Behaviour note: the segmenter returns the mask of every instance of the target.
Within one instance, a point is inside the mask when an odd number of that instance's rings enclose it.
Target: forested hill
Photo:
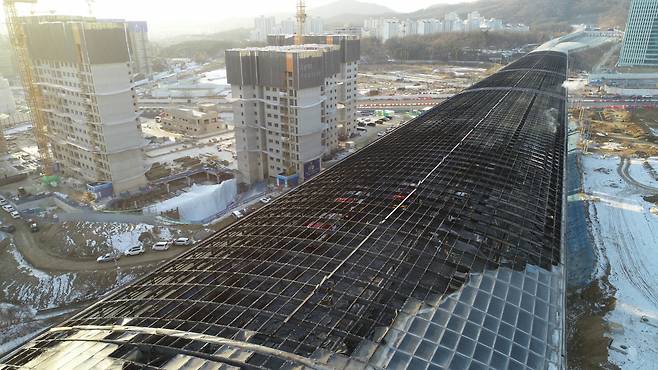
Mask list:
[[[434,17],[441,18],[449,12],[456,12],[463,15],[472,11],[479,11],[482,16],[489,18],[498,18],[510,23],[523,23],[533,26],[539,26],[559,23],[568,24],[595,24],[603,26],[625,26],[629,5],[629,0],[480,0],[475,2],[434,6],[408,14],[412,18],[430,18]]]

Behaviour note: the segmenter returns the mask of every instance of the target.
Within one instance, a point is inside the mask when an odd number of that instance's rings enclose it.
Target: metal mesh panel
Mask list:
[[[88,333],[97,342],[118,344],[107,356],[131,365],[164,368],[183,355],[213,364],[259,368],[321,367],[428,368],[542,368],[561,365],[562,299],[562,183],[565,140],[564,92],[560,86],[566,75],[566,55],[556,53],[534,53],[431,110],[340,163],[133,284],[109,296],[5,359],[6,367],[46,364],[53,352],[72,352],[73,335]]]

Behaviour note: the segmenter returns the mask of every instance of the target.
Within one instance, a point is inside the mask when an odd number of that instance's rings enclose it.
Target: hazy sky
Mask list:
[[[146,0],[95,0],[93,7],[95,16],[106,18],[119,18],[148,21],[153,32],[162,32],[166,29],[179,28],[188,25],[196,25],[200,27],[209,23],[235,23],[237,18],[250,18],[263,14],[277,14],[294,12],[296,0]],[[54,11],[59,14],[89,15],[86,0],[39,0],[39,4],[35,7],[27,6],[20,8],[22,13],[31,10],[37,13],[43,13]],[[473,0],[360,0],[362,1],[380,4],[400,12],[409,12],[432,5],[442,3],[456,3]],[[305,0],[311,16],[313,7],[324,5],[334,0]]]
[[[235,17],[248,17],[256,13],[280,13],[294,11],[296,0],[204,0],[96,0],[93,5],[98,16],[132,18],[163,18],[174,19],[178,17],[197,17],[205,19],[213,17],[217,19]],[[450,3],[461,2],[469,0],[365,0],[361,1],[380,4],[401,12],[408,12],[439,3]],[[54,9],[70,12],[75,10],[85,12],[87,8],[86,1],[78,0],[40,0],[38,7],[40,11]],[[305,0],[309,9],[332,2],[334,0]]]

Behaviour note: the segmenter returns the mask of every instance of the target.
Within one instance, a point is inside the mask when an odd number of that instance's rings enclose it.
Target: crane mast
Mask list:
[[[41,108],[43,107],[43,98],[40,90],[36,83],[31,57],[29,59],[25,30],[18,17],[16,6],[17,3],[36,4],[38,0],[3,0],[4,8],[9,38],[13,51],[16,68],[18,69],[25,93],[26,101],[30,111],[35,137],[44,175],[48,176],[52,175],[53,170],[51,154],[48,145],[48,133],[47,126],[44,114]]]
[[[297,21],[297,34],[295,38],[295,45],[302,45],[304,42],[304,30],[307,17],[305,1],[303,0],[298,0],[297,5],[297,11],[296,15]]]

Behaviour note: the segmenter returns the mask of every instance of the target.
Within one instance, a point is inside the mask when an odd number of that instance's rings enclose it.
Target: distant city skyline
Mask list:
[[[209,31],[216,29],[228,29],[242,26],[243,21],[262,15],[269,15],[293,13],[295,8],[296,0],[285,0],[274,2],[270,0],[250,0],[239,2],[229,2],[210,0],[189,0],[180,6],[181,2],[167,1],[145,0],[134,1],[130,0],[95,0],[93,6],[94,16],[105,18],[121,18],[133,20],[147,20],[155,37],[159,33],[169,33],[168,30],[179,29],[183,30],[187,26],[191,25],[196,27],[190,31],[202,32],[204,27],[215,25]],[[18,7],[22,14],[33,11],[37,14],[46,14],[53,11],[57,14],[89,15],[89,8],[86,1],[80,0],[68,0],[64,2],[56,0],[40,0],[38,6],[30,6]],[[437,4],[443,4],[469,2],[474,0],[408,0],[403,2],[396,0],[359,0],[363,2],[372,3],[388,7],[397,12],[410,12]],[[334,2],[336,0],[306,0],[310,15],[312,15],[312,9]]]

